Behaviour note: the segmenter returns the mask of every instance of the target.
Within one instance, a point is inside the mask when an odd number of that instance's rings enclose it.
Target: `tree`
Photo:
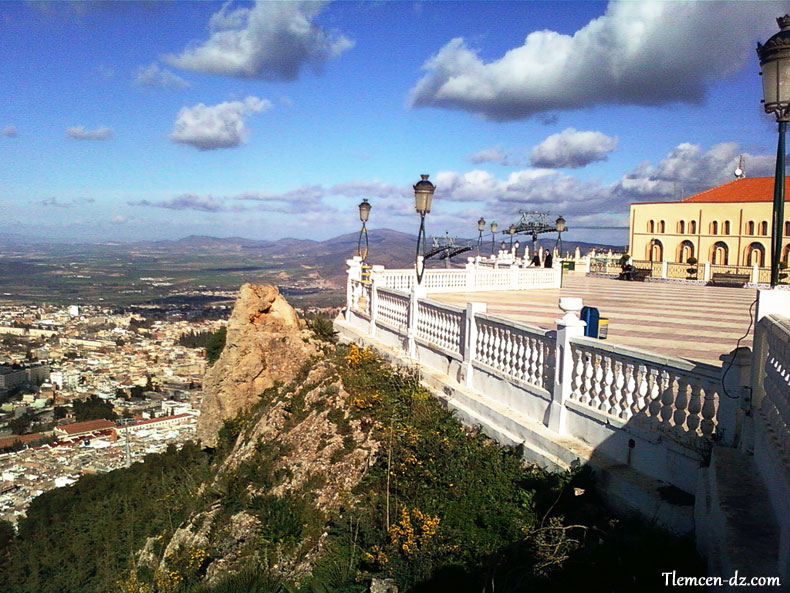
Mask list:
[[[35,416],[29,412],[26,412],[22,415],[9,421],[9,426],[12,430],[12,434],[17,435],[21,435],[26,433],[35,419]]]
[[[73,405],[75,418],[79,422],[96,419],[101,419],[116,420],[117,416],[113,410],[113,405],[109,402],[103,400],[96,395],[94,395],[87,399],[82,401],[75,401]]]
[[[227,330],[226,326],[223,326],[209,338],[206,344],[206,356],[209,364],[213,364],[219,357],[226,344]]]

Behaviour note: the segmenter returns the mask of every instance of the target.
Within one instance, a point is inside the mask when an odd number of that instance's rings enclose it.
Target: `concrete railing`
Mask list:
[[[571,343],[572,364],[570,400],[615,418],[658,430],[681,442],[699,437],[711,438],[716,432],[721,386],[721,369],[712,365],[695,364],[683,359],[655,355],[601,342],[590,338],[572,338]]]
[[[707,262],[696,265],[691,265],[679,262],[636,260],[631,261],[636,269],[649,270],[651,278],[673,281],[701,283],[710,281],[714,274],[747,274],[749,278],[747,283],[751,285],[766,284],[770,282],[770,268],[748,265],[739,266],[731,265],[714,265]],[[623,268],[618,260],[600,258],[591,258],[589,271],[590,275],[619,275]],[[692,268],[691,274],[687,271]]]
[[[422,281],[422,286],[428,293],[461,292],[505,290],[526,290],[540,288],[560,288],[562,270],[559,265],[551,268],[524,267],[518,263],[502,262],[502,266],[495,266],[484,260],[470,258],[470,262],[462,269],[448,269],[442,270],[426,269]],[[371,282],[378,281],[379,286],[393,290],[410,291],[415,286],[416,277],[413,269],[386,269],[374,265],[371,271]]]
[[[675,484],[686,492],[694,492],[696,470],[714,442],[731,445],[736,439],[736,419],[739,400],[722,397],[722,369],[584,337],[584,323],[579,320],[582,299],[562,299],[565,315],[552,330],[535,328],[486,313],[485,303],[468,303],[464,309],[428,299],[424,290],[400,291],[383,286],[388,275],[373,271],[371,284],[351,281],[349,294],[356,298],[346,312],[346,320],[359,334],[374,338],[387,348],[478,393],[495,407],[502,406],[541,424],[558,436],[576,438],[616,461],[627,464],[649,476]],[[729,379],[731,384],[740,373],[737,368]]]

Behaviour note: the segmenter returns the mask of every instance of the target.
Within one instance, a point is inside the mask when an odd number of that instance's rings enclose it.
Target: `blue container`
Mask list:
[[[587,337],[598,338],[599,322],[600,316],[598,308],[585,306],[581,310],[580,316],[581,320],[586,322],[587,324],[584,330],[584,335]]]

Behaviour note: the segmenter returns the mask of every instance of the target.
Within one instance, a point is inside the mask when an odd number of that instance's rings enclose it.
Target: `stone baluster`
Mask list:
[[[662,406],[661,397],[663,392],[666,387],[665,384],[668,380],[668,373],[655,369],[651,369],[653,380],[650,391],[649,399],[646,403],[646,411],[648,416],[655,419],[660,422],[660,411]]]
[[[671,374],[667,371],[663,371],[662,390],[660,398],[661,406],[658,414],[661,423],[667,426],[670,426],[670,421],[673,415],[674,399],[675,376]]]
[[[345,261],[346,265],[348,266],[347,275],[347,294],[345,316],[346,321],[350,320],[351,311],[355,304],[355,291],[354,282],[361,282],[361,266],[362,258],[358,256],[355,256],[351,259]]]
[[[697,435],[701,420],[702,398],[702,386],[697,382],[691,383],[691,392],[688,403],[688,413],[686,417],[686,425],[690,435]],[[707,392],[707,385],[705,389]]]
[[[677,376],[677,390],[674,403],[674,409],[672,413],[673,424],[676,431],[680,434],[685,434],[687,430],[686,427],[687,409],[689,401],[688,391],[690,386],[688,379],[684,374]]]
[[[645,408],[650,388],[649,382],[652,375],[644,364],[637,365],[633,363],[629,363],[630,383],[629,395],[626,402],[624,419],[629,419]]]
[[[572,351],[572,364],[574,364],[574,386],[578,401],[584,404],[590,405],[591,403],[589,392],[586,392],[584,388],[584,378],[585,374],[584,363],[584,354],[579,347],[574,347]]]
[[[701,412],[702,419],[699,427],[704,437],[710,437],[714,434],[716,427],[717,399],[718,386],[712,383],[706,383],[704,390],[704,394]]]
[[[593,353],[589,358],[588,363],[591,367],[590,371],[593,375],[592,380],[594,397],[597,399],[597,407],[607,413],[610,409],[610,403],[607,398],[606,387],[604,379],[603,357],[597,353]]]

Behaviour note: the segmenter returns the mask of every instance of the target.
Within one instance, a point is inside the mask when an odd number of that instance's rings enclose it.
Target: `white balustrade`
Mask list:
[[[479,313],[475,318],[477,336],[475,348],[475,360],[517,380],[551,391],[554,371],[554,339],[549,337],[547,331],[515,324],[511,321]]]
[[[351,280],[352,292],[351,290],[352,299],[351,308],[368,316],[370,315],[370,284],[357,280]]]
[[[711,438],[716,431],[720,389],[720,369],[711,365],[694,364],[682,359],[656,356],[619,346],[604,345],[590,338],[575,338],[571,340],[572,385],[570,400],[626,422],[633,419],[647,426],[658,427],[678,440],[699,437]]]
[[[435,270],[425,270],[422,285],[427,292],[460,292],[502,290],[524,290],[542,288],[559,287],[561,271],[559,268],[520,268],[513,266],[494,268],[478,263],[463,269]],[[374,273],[380,286],[389,289],[408,292],[413,288],[415,281],[414,270],[385,270]]]
[[[461,353],[463,319],[464,311],[459,308],[426,300],[419,300],[418,307],[417,338],[454,353]]]
[[[405,334],[408,324],[409,297],[408,293],[393,290],[382,289],[378,289],[377,292],[378,299],[377,304],[377,322]]]
[[[786,470],[790,470],[790,320],[771,316],[762,320],[767,344],[767,354],[765,362],[764,390],[765,394],[761,401],[759,412],[767,429],[767,434],[777,455]]]

